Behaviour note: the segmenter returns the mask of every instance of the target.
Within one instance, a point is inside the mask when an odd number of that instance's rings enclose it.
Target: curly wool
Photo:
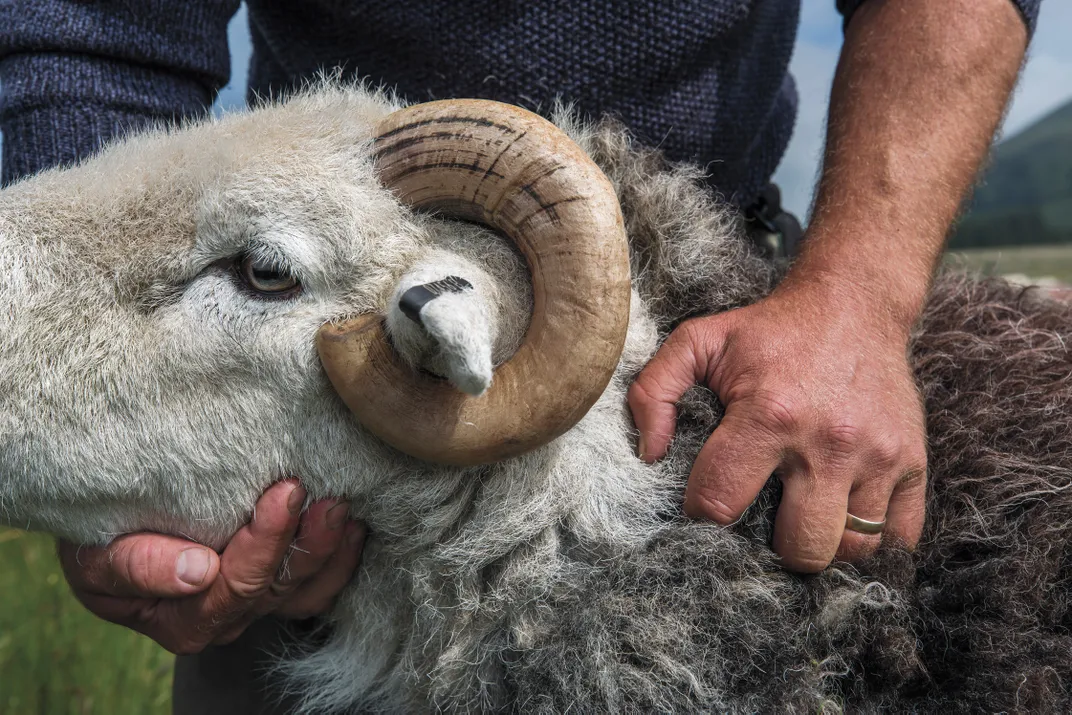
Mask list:
[[[495,360],[510,355],[529,320],[530,293],[518,254],[487,230],[412,212],[379,184],[367,153],[372,127],[397,104],[363,88],[322,85],[289,102],[174,132],[136,136],[77,168],[44,174],[0,192],[0,307],[21,319],[0,323],[0,472],[0,519],[101,543],[120,533],[152,528],[220,546],[248,518],[259,494],[281,473],[300,473],[311,498],[344,497],[371,528],[360,571],[320,629],[279,656],[280,680],[304,712],[551,711],[1062,711],[1071,710],[1067,609],[1070,514],[1070,308],[1033,291],[951,274],[939,279],[912,342],[912,356],[926,404],[931,455],[929,516],[923,541],[912,555],[889,543],[867,562],[804,578],[779,569],[769,547],[779,485],[774,479],[742,521],[729,529],[683,519],[680,500],[690,464],[722,414],[711,394],[697,388],[681,400],[679,433],[666,460],[650,466],[635,457],[635,433],[626,404],[626,388],[675,324],[690,316],[756,302],[775,286],[780,270],[753,253],[737,219],[701,187],[695,167],[666,165],[657,153],[635,147],[616,125],[583,126],[561,111],[556,119],[606,170],[621,199],[630,244],[635,289],[624,353],[606,392],[578,424],[547,446],[498,464],[463,469],[426,464],[389,449],[356,424],[327,385],[312,343],[320,326],[341,316],[380,311],[400,284],[431,269],[456,271],[491,300]],[[252,299],[219,264],[253,250],[288,264],[304,286],[299,299],[267,302]],[[428,345],[394,343],[421,365]]]
[[[913,342],[913,361],[926,399],[931,457],[927,530],[914,555],[889,544],[857,568],[841,564],[817,576],[797,577],[778,568],[769,550],[779,486],[774,479],[744,519],[731,530],[672,519],[644,549],[603,560],[591,559],[547,611],[551,627],[509,666],[518,712],[784,711],[803,712],[819,710],[957,712],[1060,712],[1072,706],[1069,620],[1072,459],[1069,425],[1072,365],[1066,345],[1072,334],[1072,308],[997,280],[979,281],[951,274],[939,280]],[[722,413],[711,393],[695,387],[679,404],[681,433],[669,458],[683,475]]]
[[[743,520],[730,530],[672,519],[645,549],[594,565],[562,604],[554,604],[555,626],[516,666],[516,705],[519,711],[604,711],[810,711],[845,708],[852,711],[1059,712],[1072,706],[1069,619],[1072,518],[1072,308],[1036,290],[948,273],[937,281],[912,341],[912,361],[926,404],[930,458],[927,530],[913,555],[890,543],[857,568],[842,564],[813,577],[794,577],[774,565],[769,549],[780,486],[774,478]],[[706,389],[693,388],[679,404],[679,432],[668,460],[669,472],[687,476],[693,458],[722,415],[721,405]],[[692,301],[678,304],[683,315],[697,310]]]
[[[770,711],[1059,711],[1071,708],[1065,577],[1072,523],[1070,428],[1072,312],[1066,305],[999,281],[947,274],[938,280],[912,343],[913,362],[926,402],[931,455],[929,517],[923,541],[913,555],[889,543],[862,565],[836,565],[817,576],[795,576],[778,567],[769,547],[780,486],[775,478],[740,522],[729,530],[680,518],[680,499],[691,462],[723,413],[710,391],[694,387],[679,404],[679,434],[660,468],[659,499],[649,500],[650,516],[627,515],[628,535],[578,533],[577,520],[549,485],[492,497],[496,476],[546,468],[535,463],[487,468],[479,481],[457,481],[445,492],[422,480],[422,494],[404,489],[407,498],[448,505],[450,529],[427,535],[425,553],[400,555],[398,564],[415,582],[416,620],[389,681],[409,684],[408,707],[529,712]],[[772,288],[779,271],[753,254],[734,221],[695,186],[692,168],[667,168],[656,153],[635,149],[623,132],[608,124],[596,131],[571,130],[608,173],[620,194],[633,250],[635,283],[662,336],[688,315],[725,310],[757,300]],[[315,681],[327,661],[343,662],[359,643],[339,641],[345,625],[319,654],[289,667],[297,681]],[[529,520],[529,532],[489,539],[471,526],[479,516],[503,528],[514,521],[486,507],[494,500]],[[386,690],[356,700],[364,710],[392,710],[400,701]],[[321,690],[304,701],[311,710],[339,708],[346,700]],[[635,363],[614,381],[625,386],[640,367]],[[625,469],[608,458],[605,470]]]

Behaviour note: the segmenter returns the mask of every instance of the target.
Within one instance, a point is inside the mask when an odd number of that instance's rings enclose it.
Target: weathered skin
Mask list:
[[[611,385],[581,423],[544,448],[491,466],[464,469],[430,466],[386,447],[359,427],[331,390],[318,362],[313,339],[322,323],[351,315],[384,309],[402,356],[479,392],[481,354],[500,362],[511,354],[527,325],[530,296],[523,264],[505,242],[484,229],[413,213],[378,184],[368,153],[371,127],[392,103],[359,89],[322,88],[289,104],[165,134],[136,137],[77,168],[44,174],[0,192],[0,448],[0,520],[96,544],[146,528],[185,536],[219,547],[248,517],[258,495],[282,474],[300,474],[311,498],[345,496],[372,531],[358,578],[339,601],[317,646],[280,664],[311,710],[675,711],[898,710],[1067,710],[1072,666],[1067,618],[1072,469],[1071,312],[1065,305],[1002,283],[949,277],[939,280],[914,341],[913,358],[926,402],[932,465],[929,526],[915,555],[890,546],[860,567],[837,566],[816,577],[799,577],[779,569],[768,547],[775,482],[741,523],[729,530],[680,518],[680,498],[692,459],[721,414],[710,394],[694,390],[681,404],[682,422],[670,458],[652,467],[637,459],[624,390],[672,326],[692,315],[750,304],[770,291],[778,272],[751,252],[734,219],[699,188],[693,168],[668,169],[610,125],[591,130],[560,121],[608,174],[621,200],[630,242],[635,294],[625,350]],[[441,315],[470,332],[425,329],[391,309],[404,288],[449,275],[461,276],[475,287]],[[230,264],[251,251],[287,265],[304,286],[297,295],[270,301],[243,288]]]

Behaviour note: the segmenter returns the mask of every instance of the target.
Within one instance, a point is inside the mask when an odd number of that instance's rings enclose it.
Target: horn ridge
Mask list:
[[[527,261],[532,280],[534,305],[528,330],[517,352],[497,369],[492,387],[481,397],[467,396],[443,381],[411,369],[390,346],[379,316],[364,316],[320,329],[317,347],[329,379],[358,420],[372,432],[399,450],[428,461],[460,465],[494,462],[535,449],[567,431],[582,418],[606,388],[620,359],[628,324],[630,289],[628,248],[620,208],[610,182],[583,150],[550,122],[518,107],[482,100],[447,100],[408,107],[386,116],[376,128],[373,157],[382,182],[407,205],[485,224],[513,240]]]

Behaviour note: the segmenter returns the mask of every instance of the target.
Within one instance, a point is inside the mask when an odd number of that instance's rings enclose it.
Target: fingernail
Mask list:
[[[210,560],[207,550],[198,548],[184,550],[179,556],[176,563],[176,571],[178,578],[189,585],[200,586],[203,582],[210,568]]]
[[[294,489],[289,497],[287,506],[291,514],[295,515],[299,514],[306,497],[306,491],[301,487],[299,486]]]
[[[325,516],[325,522],[329,530],[336,530],[341,527],[346,520],[348,515],[350,504],[347,502],[340,502],[328,510]]]
[[[643,435],[641,435],[638,441],[638,458],[643,459],[646,453],[646,441]]]

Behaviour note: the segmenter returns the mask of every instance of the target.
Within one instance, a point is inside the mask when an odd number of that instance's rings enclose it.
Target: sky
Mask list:
[[[834,0],[803,0],[800,28],[790,70],[796,81],[801,103],[792,141],[775,175],[775,180],[782,188],[784,205],[798,215],[804,217],[809,206],[821,159],[828,96],[842,39],[841,19],[834,8]],[[1072,43],[1068,40],[1072,25],[1072,0],[1043,0],[1038,24],[1025,67],[1002,130],[1003,136],[1012,136],[1058,107],[1072,99]]]
[[[835,0],[803,0],[798,38],[790,69],[796,80],[800,99],[799,112],[792,140],[775,176],[775,181],[782,187],[783,202],[787,208],[802,217],[806,215],[817,175],[822,151],[827,99],[842,39],[841,19],[834,8]],[[1072,0],[1043,0],[1038,26],[1023,74],[1005,121],[1003,136],[1011,136],[1072,99],[1072,43],[1068,39],[1072,23]],[[217,107],[230,110],[239,109],[244,105],[245,77],[250,54],[245,6],[230,23],[229,33],[232,56],[232,80],[220,93]]]

